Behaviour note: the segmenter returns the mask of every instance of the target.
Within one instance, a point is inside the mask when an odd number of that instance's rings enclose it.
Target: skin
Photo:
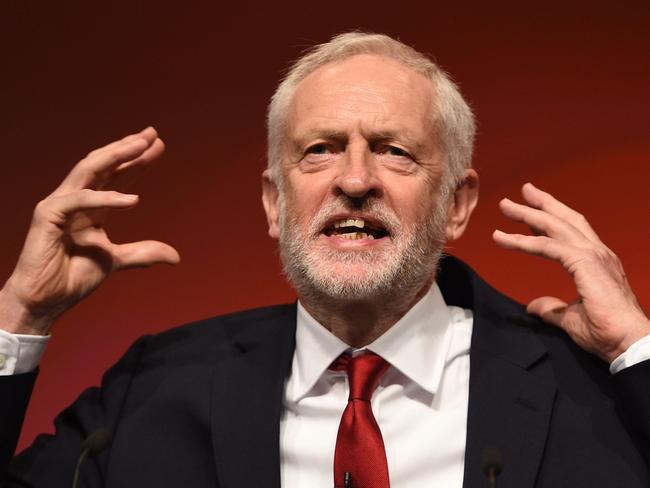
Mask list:
[[[286,157],[282,167],[287,211],[293,213],[304,230],[318,208],[338,193],[358,198],[371,193],[385,201],[404,224],[417,225],[432,207],[441,203],[437,195],[442,169],[436,147],[427,140],[428,121],[421,109],[433,95],[418,76],[391,61],[374,56],[358,56],[343,62],[325,66],[301,82],[291,109]],[[0,326],[11,333],[48,334],[55,318],[97,288],[114,271],[162,263],[177,264],[181,258],[171,246],[157,241],[144,241],[118,245],[111,242],[103,225],[110,210],[131,209],[139,199],[122,191],[163,153],[165,146],[154,129],[149,128],[96,150],[79,162],[56,190],[36,206],[25,244],[14,271],[0,291]],[[629,286],[619,259],[601,242],[584,217],[528,182],[522,187],[523,205],[504,199],[499,206],[506,217],[529,226],[533,235],[494,233],[495,243],[508,249],[542,257],[561,264],[574,279],[578,298],[570,304],[553,297],[540,297],[528,304],[528,311],[565,330],[579,346],[609,362],[650,331],[650,323]],[[429,287],[434,276],[427,276],[410,296],[396,297],[394,302],[340,303],[304,303],[309,311],[325,326],[351,345],[366,344],[392,325]],[[447,239],[452,242],[463,234],[476,202],[478,176],[469,169],[463,182],[448,203]],[[263,199],[271,237],[279,238],[278,188],[269,171],[263,174]],[[338,147],[328,152],[313,149],[306,154],[307,144],[319,141],[311,129],[323,124],[336,126]],[[383,145],[394,146],[411,154],[411,162],[402,163],[403,153],[395,149],[383,149]],[[393,124],[391,137],[376,137],[389,121]],[[339,242],[342,252],[354,252],[343,244]],[[325,240],[318,245],[338,245]],[[390,241],[382,244],[390,253]]]
[[[164,145],[154,128],[149,128],[91,152],[77,164],[54,192],[37,204],[25,243],[14,271],[0,292],[0,323],[7,332],[47,336],[55,318],[96,289],[112,272],[137,267],[145,267],[160,263],[177,264],[180,259],[178,252],[169,245],[156,241],[143,241],[117,245],[109,239],[104,226],[109,211],[133,208],[138,202],[138,196],[122,192],[164,152]]]
[[[522,195],[526,204],[519,204],[505,198],[500,203],[500,208],[506,217],[529,226],[534,235],[509,234],[496,230],[493,235],[495,242],[504,248],[546,258],[560,264],[572,277],[576,287],[577,297],[573,302],[567,303],[557,297],[547,296],[536,298],[528,304],[527,311],[562,329],[581,347],[610,363],[638,340],[650,334],[650,320],[641,307],[628,282],[620,260],[599,238],[583,215],[568,207],[548,193],[536,188],[531,182],[522,186]]]
[[[322,67],[301,81],[294,95],[289,111],[287,140],[282,168],[287,212],[295,217],[302,233],[307,234],[314,216],[320,208],[343,195],[360,201],[371,197],[382,201],[395,213],[402,225],[411,229],[425,220],[441,202],[439,191],[444,168],[434,137],[434,129],[429,108],[433,104],[434,90],[425,78],[391,59],[368,55],[361,55]],[[321,294],[300,295],[301,302],[314,318],[343,341],[355,347],[366,346],[395,324],[429,289],[435,277],[432,273],[423,276],[406,291],[400,290],[392,296],[375,296],[365,300],[333,300]],[[446,228],[446,238],[451,241],[462,235],[478,197],[478,175],[472,170],[468,170],[464,181],[448,204],[449,219]],[[312,245],[317,249],[333,248],[347,253],[370,248],[383,253],[397,252],[391,239],[351,241],[339,238],[327,238],[321,234]],[[267,213],[270,237],[279,238],[278,188],[267,171],[263,180],[263,202]],[[366,273],[368,265],[331,262],[332,274]],[[356,217],[361,213],[348,210],[341,217]]]

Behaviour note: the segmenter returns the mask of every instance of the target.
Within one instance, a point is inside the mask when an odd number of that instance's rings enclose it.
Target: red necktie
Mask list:
[[[389,477],[384,445],[380,430],[372,412],[370,400],[382,376],[390,365],[382,358],[372,353],[367,353],[353,357],[342,355],[333,363],[330,369],[347,371],[350,388],[348,403],[343,413],[337,436],[334,464],[334,483],[336,488],[389,488]],[[346,472],[351,479],[346,486]]]

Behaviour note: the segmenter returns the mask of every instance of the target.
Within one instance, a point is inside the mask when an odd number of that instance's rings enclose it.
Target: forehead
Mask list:
[[[355,56],[336,62],[324,65],[309,75],[298,84],[291,102],[288,115],[289,131],[295,135],[314,130],[346,130],[356,128],[369,131],[408,131],[414,136],[429,136],[432,125],[432,108],[434,93],[430,80],[393,59],[382,56],[365,54]]]

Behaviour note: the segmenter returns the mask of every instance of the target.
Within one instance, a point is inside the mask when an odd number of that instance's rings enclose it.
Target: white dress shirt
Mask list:
[[[372,398],[372,408],[385,444],[391,488],[462,487],[469,385],[469,354],[472,326],[472,311],[446,305],[438,287],[435,283],[430,291],[401,319],[383,335],[365,348],[383,357],[391,366],[382,379]],[[339,423],[348,398],[347,374],[331,371],[327,367],[344,351],[355,352],[313,319],[299,303],[297,320],[296,345],[291,374],[285,389],[285,406],[280,428],[281,474],[283,488],[332,488],[334,452]]]

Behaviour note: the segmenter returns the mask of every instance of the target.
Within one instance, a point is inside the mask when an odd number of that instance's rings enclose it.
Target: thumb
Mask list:
[[[545,296],[534,299],[527,305],[527,312],[540,317],[547,322],[557,326],[561,326],[564,315],[568,306],[568,304],[558,298]]]
[[[180,255],[175,249],[167,244],[157,241],[141,241],[131,243],[118,245],[113,248],[114,262],[114,269],[120,270],[141,267],[148,267],[158,263],[177,264],[180,260]]]

